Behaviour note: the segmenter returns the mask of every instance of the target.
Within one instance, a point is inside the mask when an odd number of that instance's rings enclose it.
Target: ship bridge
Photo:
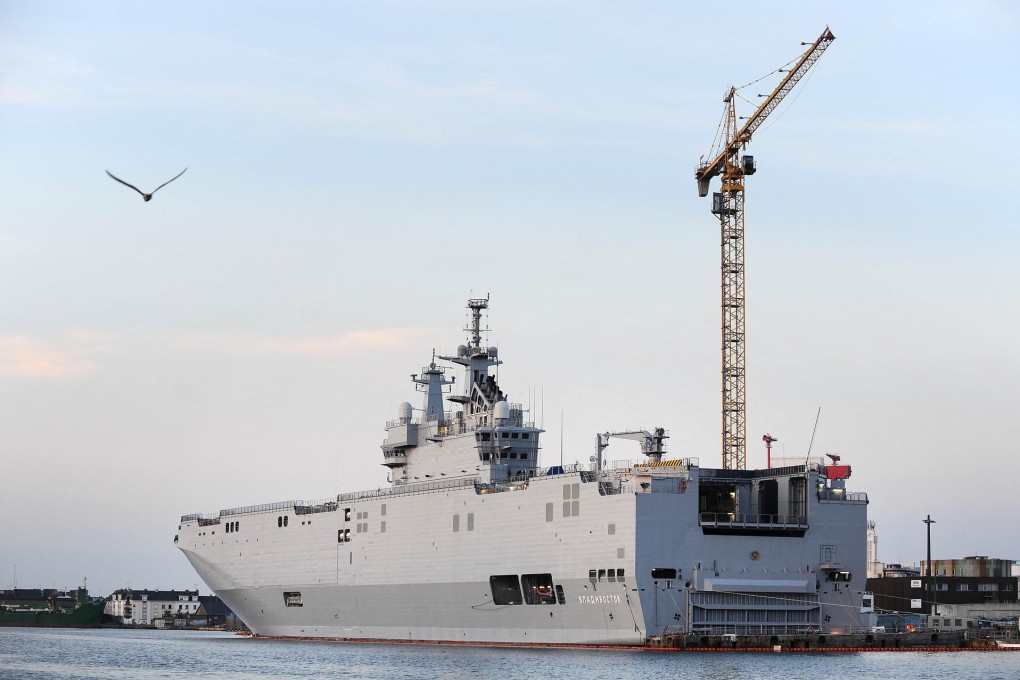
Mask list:
[[[418,417],[409,401],[400,405],[398,418],[386,423],[387,436],[382,446],[383,465],[391,469],[391,481],[395,484],[412,484],[434,479],[476,476],[493,480],[507,479],[534,474],[538,464],[540,430],[529,419],[523,404],[510,402],[491,370],[502,364],[497,347],[483,345],[481,317],[489,302],[487,298],[470,298],[467,305],[470,317],[467,327],[468,339],[453,355],[438,355],[433,351],[432,361],[418,373],[411,376],[416,389],[423,394],[423,404]],[[436,360],[461,366],[464,372],[460,390],[454,390],[458,379],[446,376],[447,369]],[[457,407],[449,411],[443,408],[444,400]]]

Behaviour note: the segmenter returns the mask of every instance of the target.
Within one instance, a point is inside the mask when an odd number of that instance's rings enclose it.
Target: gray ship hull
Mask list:
[[[437,356],[411,380],[424,396],[419,418],[410,403],[400,404],[398,418],[386,424],[382,464],[390,469],[391,487],[314,502],[285,502],[182,517],[175,541],[204,580],[256,634],[270,636],[478,643],[635,645],[655,636],[690,634],[781,635],[820,631],[849,632],[859,628],[866,549],[867,497],[845,490],[850,467],[812,462],[771,470],[704,470],[695,459],[665,459],[665,429],[599,433],[591,466],[541,468],[538,463],[542,430],[526,420],[527,409],[509,402],[491,369],[502,363],[495,348],[481,345],[481,312],[488,307],[488,298],[470,300],[469,341],[449,357]],[[605,466],[603,450],[617,439],[640,443],[643,460]],[[451,394],[453,382],[437,359],[463,367],[462,393]],[[444,412],[446,400],[457,408]]]
[[[723,474],[687,466],[682,475],[656,477],[640,469],[609,482],[578,473],[541,476],[498,492],[473,483],[451,489],[431,488],[361,499],[341,496],[334,502],[229,511],[214,519],[184,518],[177,542],[206,583],[260,636],[448,642],[639,645],[652,636],[681,631],[742,634],[797,633],[814,630],[850,631],[859,628],[860,588],[830,580],[826,574],[864,572],[865,501],[861,498],[813,499],[806,522],[755,521],[722,528],[698,511],[700,473]],[[559,598],[549,603],[497,603],[491,579],[508,576],[549,575]],[[810,470],[796,470],[790,478],[818,475]],[[238,524],[235,532],[223,533],[228,521]]]

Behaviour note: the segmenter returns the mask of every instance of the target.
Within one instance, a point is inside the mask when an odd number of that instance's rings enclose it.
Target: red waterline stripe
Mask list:
[[[399,639],[302,637],[253,635],[249,636],[258,639],[283,641],[322,642],[364,644],[377,644],[442,645],[467,646],[498,648],[571,649],[599,649],[623,651],[675,652],[735,652],[776,653],[773,647],[661,647],[630,645],[564,643],[531,643],[456,641],[400,640]],[[782,647],[779,653],[794,652],[961,652],[974,651],[1020,651],[1015,649],[992,647],[975,647],[971,648],[940,646],[910,647]]]

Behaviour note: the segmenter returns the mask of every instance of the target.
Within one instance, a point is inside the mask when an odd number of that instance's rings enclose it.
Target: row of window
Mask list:
[[[529,454],[526,452],[522,452],[518,455],[517,451],[512,450],[507,454],[500,457],[506,459],[515,459],[526,460],[529,458]],[[481,458],[484,462],[490,460],[490,452],[481,452]]]
[[[625,570],[621,568],[619,569],[593,569],[589,570],[589,579],[593,581],[601,581],[606,580],[612,582],[625,580]],[[653,578],[655,571],[657,570],[653,570]]]
[[[285,515],[286,516],[278,516],[278,527],[287,527],[289,522],[289,518]]]
[[[1000,584],[996,583],[957,583],[955,589],[959,592],[968,592],[972,591],[985,592],[998,592],[1000,589]],[[936,591],[947,592],[950,588],[950,584],[943,582],[937,582],[932,585],[932,590]],[[1012,584],[1005,584],[1004,591],[1010,591],[1014,590]]]
[[[239,521],[234,521],[226,523],[226,533],[233,533],[238,531],[239,527]]]
[[[515,574],[490,576],[490,585],[494,604],[501,605],[548,605],[565,604],[565,598],[562,586],[554,585],[551,574],[524,574],[519,577]]]
[[[484,442],[488,442],[496,437],[491,437],[491,434],[501,434],[502,439],[530,439],[530,432],[524,432],[521,433],[505,431],[501,433],[480,432],[476,433],[476,440]]]

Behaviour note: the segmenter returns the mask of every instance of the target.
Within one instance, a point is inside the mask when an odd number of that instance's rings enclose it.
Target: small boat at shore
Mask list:
[[[1001,640],[997,640],[995,641],[997,648],[1003,649],[1020,650],[1020,643],[1005,642]]]

